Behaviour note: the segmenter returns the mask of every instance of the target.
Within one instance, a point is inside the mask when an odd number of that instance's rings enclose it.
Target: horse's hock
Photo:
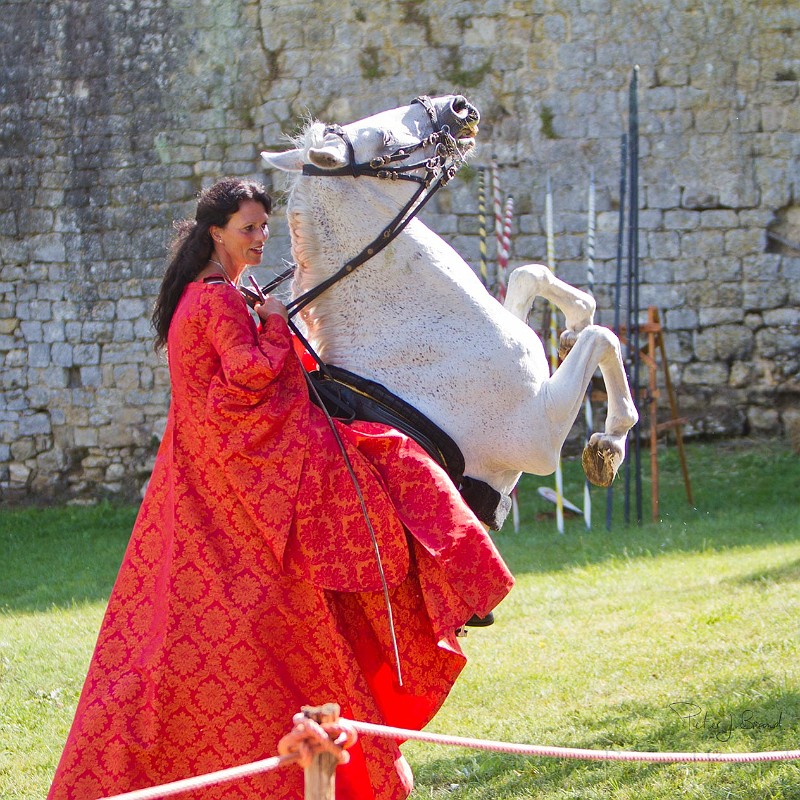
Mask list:
[[[104,494],[136,496],[147,477],[163,426],[169,394],[166,366],[152,351],[149,314],[159,284],[172,220],[190,212],[199,186],[229,173],[272,181],[259,164],[258,151],[295,131],[307,112],[327,122],[355,119],[422,92],[464,91],[482,112],[479,157],[424,212],[425,220],[476,268],[480,257],[476,169],[496,155],[505,193],[515,197],[511,265],[545,259],[543,196],[548,174],[554,187],[556,269],[567,282],[585,288],[586,185],[593,169],[598,187],[596,266],[597,322],[611,323],[618,214],[620,134],[625,130],[630,67],[639,63],[641,307],[659,307],[686,435],[783,434],[797,446],[800,391],[800,208],[797,201],[800,67],[796,53],[800,6],[772,0],[700,5],[684,12],[665,0],[657,10],[635,7],[614,15],[609,2],[537,3],[524,13],[509,1],[473,9],[442,24],[440,3],[379,4],[377,12],[334,0],[321,9],[304,0],[279,9],[266,1],[205,6],[202,16],[174,0],[148,0],[134,16],[122,0],[43,4],[25,0],[3,7],[0,125],[0,490],[3,500],[58,496],[83,503]],[[287,226],[279,211],[273,219],[270,264],[289,257]]]

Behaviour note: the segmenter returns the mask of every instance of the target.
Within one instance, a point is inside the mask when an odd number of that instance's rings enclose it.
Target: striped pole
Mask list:
[[[510,194],[506,199],[504,214],[502,234],[498,250],[497,291],[498,301],[503,302],[506,295],[508,276],[508,267],[511,244],[511,231],[513,215],[513,198]],[[515,532],[519,532],[520,526],[520,515],[517,489],[515,486],[511,493],[513,527]]]
[[[587,238],[587,282],[589,295],[594,295],[594,263],[595,241],[595,187],[594,172],[592,171],[590,179],[588,205]],[[586,436],[587,445],[593,429],[593,418],[591,398],[592,385],[590,381],[585,398],[585,418],[587,430]],[[590,484],[587,478],[584,483],[584,518],[586,529],[591,531],[591,518],[592,514]]]
[[[484,286],[488,288],[487,245],[486,222],[486,198],[485,194],[486,182],[486,168],[480,167],[478,174],[478,211],[479,233],[480,267],[480,277]]]
[[[492,160],[492,193],[495,235],[498,255],[501,247],[503,229],[502,198],[500,186],[499,171],[496,160]],[[495,273],[492,277],[491,286],[492,293],[497,297],[498,289],[498,281],[497,268],[495,264]]]
[[[545,212],[546,218],[546,241],[547,265],[555,275],[555,261],[553,223],[553,207],[550,177],[548,175],[547,182]],[[555,473],[556,483],[556,515],[557,529],[560,534],[564,534],[563,480],[560,453]],[[550,355],[550,370],[552,375],[558,367],[558,343],[556,317],[557,311],[555,306],[551,301],[550,306],[550,322],[549,333]]]
[[[495,278],[492,285],[492,293],[502,303],[505,299],[507,284],[507,269],[510,250],[510,242],[511,220],[513,213],[513,199],[510,195],[505,202],[505,213],[502,213],[502,193],[500,185],[499,171],[496,161],[493,161],[492,188],[496,243],[496,261]],[[520,518],[517,486],[510,493],[512,508],[512,521],[515,533],[520,531]]]
[[[503,225],[498,247],[498,268],[497,272],[498,278],[498,298],[502,303],[505,298],[507,288],[508,272],[508,265],[510,253],[511,231],[514,204],[513,198],[510,194],[506,199],[504,210]]]

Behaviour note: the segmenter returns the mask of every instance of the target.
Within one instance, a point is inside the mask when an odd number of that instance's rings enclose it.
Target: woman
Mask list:
[[[339,702],[344,717],[414,728],[425,726],[440,706],[465,662],[453,632],[473,614],[485,615],[508,593],[513,580],[487,534],[461,500],[444,472],[414,443],[392,429],[371,423],[336,424],[364,499],[380,551],[382,578],[369,528],[337,442],[321,410],[310,402],[301,364],[294,351],[283,304],[270,296],[257,306],[258,329],[237,286],[246,267],[261,263],[272,201],[259,184],[226,178],[200,194],[195,220],[182,223],[153,315],[157,345],[167,347],[172,389],[168,421],[152,476],[109,604],[71,730],[49,796],[50,800],[89,800],[270,757],[301,705]],[[413,778],[393,741],[364,737],[350,752],[350,763],[337,771],[337,797],[392,800],[408,795]],[[302,798],[304,777],[299,769],[290,767],[186,795],[197,798]],[[385,580],[394,621],[391,626],[382,587]],[[398,681],[393,634],[403,681]]]

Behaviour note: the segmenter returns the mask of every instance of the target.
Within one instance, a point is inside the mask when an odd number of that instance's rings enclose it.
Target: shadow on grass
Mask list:
[[[796,750],[800,715],[800,692],[766,692],[757,679],[720,687],[713,698],[677,698],[665,707],[656,707],[643,703],[625,703],[606,715],[586,717],[585,723],[593,728],[581,741],[561,742],[539,741],[532,744],[595,750],[694,753],[752,753]],[[650,762],[595,761],[563,758],[541,758],[481,751],[455,750],[453,757],[430,760],[414,770],[419,796],[434,796],[439,792],[472,798],[551,797],[591,797],[614,796],[614,790],[624,786],[629,797],[669,796],[669,784],[680,790],[686,770],[695,770],[697,781],[717,790],[725,786],[734,791],[734,796],[757,796],[735,793],[752,787],[755,774],[764,772],[766,762],[729,765],[702,763],[659,764]],[[785,790],[795,786],[800,769],[795,761],[773,763],[771,780]]]
[[[800,559],[770,569],[757,571],[745,576],[739,577],[735,582],[744,585],[752,584],[763,585],[795,583],[800,582]]]
[[[566,520],[563,536],[556,531],[554,507],[538,495],[537,487],[552,484],[552,479],[523,475],[518,491],[522,523],[520,532],[515,534],[510,519],[494,539],[515,574],[551,572],[618,559],[627,559],[676,552],[711,552],[740,547],[755,547],[800,540],[800,459],[781,442],[761,442],[744,444],[695,443],[687,449],[695,506],[689,507],[676,453],[670,452],[660,460],[660,521],[651,521],[649,475],[643,482],[643,523],[636,524],[635,501],[629,497],[631,511],[628,524],[623,518],[625,494],[621,475],[614,485],[611,530],[606,529],[606,491],[592,488],[592,529],[587,531],[582,518],[572,514]],[[564,496],[574,501],[583,499],[583,478],[578,460],[564,461]],[[782,578],[789,579],[790,569]]]
[[[55,606],[64,607],[82,603],[107,600],[119,569],[138,509],[107,504],[91,507],[3,509],[0,520],[0,610],[35,613]]]

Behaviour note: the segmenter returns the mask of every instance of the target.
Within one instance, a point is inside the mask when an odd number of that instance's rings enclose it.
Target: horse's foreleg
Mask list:
[[[567,330],[573,337],[593,322],[595,302],[591,295],[576,288],[557,278],[547,266],[539,264],[529,264],[517,268],[510,274],[504,307],[522,320],[526,321],[534,300],[538,295],[550,301],[564,313]]]
[[[586,389],[598,365],[605,381],[608,400],[608,409],[604,432],[592,434],[583,454],[582,463],[588,479],[596,485],[607,486],[611,484],[624,458],[627,433],[639,419],[632,399],[623,364],[619,340],[608,328],[592,325],[581,331],[563,362],[547,382],[546,386],[548,417],[557,419],[563,430],[565,438],[582,405]]]

